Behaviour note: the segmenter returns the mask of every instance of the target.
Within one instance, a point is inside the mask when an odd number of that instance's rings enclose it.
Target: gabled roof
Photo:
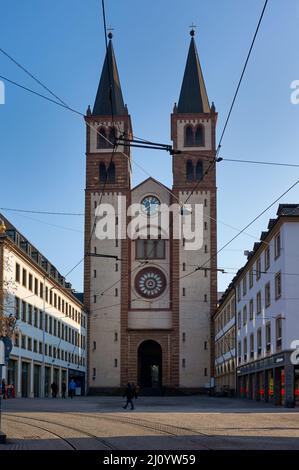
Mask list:
[[[192,34],[187,60],[177,109],[177,113],[210,113],[210,108],[204,80],[198,55],[193,35]]]
[[[115,116],[128,114],[124,103],[115,56],[111,39],[110,38],[104,63],[100,80],[94,105],[92,115],[103,116],[112,115],[112,109]]]
[[[169,188],[165,185],[154,178],[153,177],[149,177],[134,187],[132,188],[132,192],[133,191],[143,185],[149,181],[152,181],[158,185],[164,187],[168,192],[172,192],[170,188]]]

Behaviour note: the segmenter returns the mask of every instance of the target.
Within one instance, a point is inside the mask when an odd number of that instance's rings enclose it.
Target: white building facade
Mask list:
[[[279,405],[292,406],[299,403],[299,366],[293,363],[294,350],[299,341],[299,244],[299,206],[295,204],[281,204],[278,209],[276,219],[269,220],[268,231],[262,233],[260,242],[255,244],[246,264],[235,280],[236,294],[237,336],[236,340],[237,372],[237,387],[239,396],[252,399],[269,401]]]
[[[215,362],[215,389],[216,393],[223,393],[232,396],[235,394],[236,386],[236,353],[235,349],[236,337],[235,322],[236,324],[235,305],[235,290],[232,282],[220,300],[218,307],[213,317],[214,332],[215,334],[214,340]]]
[[[2,216],[6,229],[0,236],[1,307],[4,314],[16,316],[17,331],[13,340],[13,348],[10,355],[9,361],[3,369],[3,377],[6,381],[8,394],[17,397],[46,397],[51,395],[51,383],[57,384],[59,397],[61,395],[63,382],[68,391],[68,381],[73,378],[77,385],[77,394],[85,394],[86,342],[86,332],[87,320],[82,303],[74,294],[69,283],[62,277],[54,266],[7,220]]]

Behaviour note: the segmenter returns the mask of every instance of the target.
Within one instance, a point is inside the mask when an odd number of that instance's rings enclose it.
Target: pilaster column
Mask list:
[[[291,364],[286,364],[285,369],[285,406],[287,406],[294,402],[294,366]]]
[[[62,394],[61,394],[62,378],[62,371],[60,366],[59,368],[59,378],[58,383],[59,381],[58,386],[58,395],[60,398]]]
[[[30,368],[30,385],[29,394],[29,398],[33,398],[34,396],[34,364],[32,359],[29,366]]]
[[[17,362],[17,377],[16,392],[15,390],[16,397],[21,397],[21,393],[22,375],[22,365],[21,356],[19,356]]]

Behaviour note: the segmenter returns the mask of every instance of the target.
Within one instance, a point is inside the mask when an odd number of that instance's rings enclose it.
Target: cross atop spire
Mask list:
[[[111,40],[113,38],[113,34],[112,31],[114,31],[114,28],[111,27],[111,24],[109,28],[107,28],[108,34],[108,38]]]
[[[192,24],[188,27],[192,29],[190,31],[190,35],[192,38],[195,34],[195,28],[197,27],[192,21]]]

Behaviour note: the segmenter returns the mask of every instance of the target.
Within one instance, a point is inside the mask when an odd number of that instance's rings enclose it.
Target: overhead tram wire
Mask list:
[[[57,95],[52,91],[36,77],[23,66],[17,61],[7,52],[2,48],[0,46],[0,52],[3,54],[23,71],[31,78],[49,93],[55,98],[63,105],[67,107],[68,107],[67,103],[66,103]]]
[[[0,51],[37,83],[41,86],[53,96],[56,100],[50,98],[29,88],[18,83],[4,76],[0,75],[0,78],[30,93],[37,95],[37,96],[64,108],[81,116],[84,118],[85,114],[71,107],[63,100],[56,94],[52,91],[43,83],[35,76],[30,72],[7,52],[4,49],[0,48]],[[102,0],[102,5],[105,39],[106,52],[107,54],[108,46],[107,36],[106,19],[104,1]],[[114,144],[89,123],[86,123],[87,125],[110,144]],[[146,171],[140,164],[131,159],[132,162],[143,171],[146,175],[151,177],[151,174]],[[150,144],[151,142],[133,135],[134,138],[138,139],[143,142]],[[158,149],[167,149],[171,146],[161,144]],[[109,61],[108,62],[108,70],[110,85],[111,83],[111,77]],[[122,152],[119,153],[123,154],[127,159],[129,157]],[[112,103],[110,95],[110,101],[112,105]],[[178,200],[179,204],[181,205],[180,201]],[[121,133],[120,128],[119,131]],[[162,185],[158,182],[162,186]]]
[[[20,88],[57,105],[85,118],[85,114],[70,107],[61,99],[54,93],[52,92],[35,77],[24,67],[16,61],[7,53],[4,55],[6,55],[18,65],[26,73],[38,83],[42,85],[44,89],[48,90],[58,101],[55,100],[33,90],[5,77],[0,74],[0,78]],[[116,145],[108,139],[89,123],[85,123],[93,130],[98,134],[111,145],[113,145],[113,151],[111,157],[111,161],[112,161],[115,150]],[[107,34],[105,12],[104,0],[102,0],[102,4],[104,27],[106,50],[106,54],[108,49]],[[86,254],[84,256],[66,275],[66,276],[70,274],[73,270],[79,266],[85,258]],[[151,176],[143,167],[135,162],[134,163],[140,168],[149,176]],[[114,122],[113,112],[112,97],[110,92],[110,98],[112,113],[112,119]],[[91,232],[90,241],[91,241],[93,233],[95,226],[96,218]],[[128,159],[128,156],[123,152],[119,152],[123,155]],[[111,83],[111,76],[109,71],[110,85]],[[157,181],[160,186],[164,188],[162,184]],[[181,206],[182,205],[177,197],[176,198]],[[108,174],[106,176],[105,185],[106,183]],[[170,190],[166,190],[170,193],[173,194]],[[109,70],[109,62],[108,64],[108,72]],[[5,53],[3,49],[1,52]],[[104,192],[104,187],[102,193]]]
[[[153,246],[146,258],[142,261],[138,261],[139,263],[132,271],[131,269],[130,275],[132,275],[136,270],[140,268],[140,266],[143,266],[150,262],[150,256],[154,249],[154,246]],[[99,293],[102,296],[109,290],[115,286],[116,285],[120,283],[121,279],[120,277],[119,280],[116,281],[111,285],[106,288],[102,291],[101,292],[99,291],[95,292],[95,295]],[[199,183],[203,181],[206,175],[206,173],[204,173],[201,177],[201,179],[197,182]],[[170,228],[170,224],[168,224],[168,229]]]
[[[87,244],[87,248],[85,249],[83,258],[78,261],[74,267],[69,270],[65,276],[66,277],[72,273],[86,258],[89,254],[91,250],[91,243],[94,232],[96,225],[97,217],[95,214],[92,228]],[[111,110],[111,118],[112,124],[114,127],[114,114],[112,98],[112,87],[111,76],[110,71],[109,60],[107,60],[108,68],[108,76],[110,88],[109,93],[109,98]],[[106,20],[104,0],[101,0],[102,5],[102,9],[104,30],[105,41],[106,51],[106,56],[108,53],[108,46],[107,35]],[[106,171],[104,183],[100,195],[100,199],[98,205],[100,205],[104,194],[108,178],[108,171]],[[113,149],[111,153],[110,161],[109,166],[112,166],[113,159],[117,146],[116,142],[113,142]]]
[[[7,81],[7,82],[16,86],[47,101],[57,105],[82,117],[85,118],[85,114],[69,106],[65,105],[60,102],[46,96],[38,92],[16,82],[0,74],[0,79]],[[98,129],[91,124],[87,122],[86,123],[90,128],[92,130],[97,134],[101,136],[108,144],[113,145],[113,144],[104,134],[100,133]],[[131,158],[131,162],[143,171],[147,176],[152,177],[152,175],[148,171],[144,169],[142,165],[141,165]],[[156,179],[158,185],[164,188],[168,192],[174,196],[169,189],[164,186]],[[120,151],[118,152],[124,156],[128,159],[128,156],[124,152]],[[181,206],[184,205],[176,198]]]
[[[15,59],[6,51],[2,48],[0,46],[0,52],[3,54],[23,71],[39,85],[43,88],[55,98],[63,105],[67,108],[69,108],[69,105],[50,89],[34,75],[27,69]],[[141,142],[148,144],[152,144],[152,142],[134,135],[133,134],[133,139],[137,139]],[[159,144],[160,147],[164,147],[165,149],[170,147],[169,145]],[[107,49],[107,33],[106,26],[105,24],[106,39],[105,37],[106,43],[106,51]],[[2,77],[5,79],[16,85],[18,84],[17,83],[9,80],[10,79]],[[28,88],[24,87],[27,91],[31,91]],[[102,8],[105,9],[103,5],[102,4]],[[125,131],[123,134],[126,135]],[[108,63],[108,67],[109,69],[109,65]]]
[[[218,154],[221,147],[222,141],[227,128],[228,123],[238,94],[239,92],[240,87],[243,80],[244,76],[253,48],[259,29],[269,0],[265,0],[265,2],[258,22],[248,53],[242,71],[236,90],[229,110],[224,126],[219,142],[218,147]]]
[[[29,92],[42,98],[59,106],[77,114],[85,118],[85,114],[74,109],[68,106],[54,100],[33,90],[28,88],[5,77],[0,75],[0,79],[1,78]],[[98,131],[98,130],[88,123],[86,124],[98,134],[111,145],[113,143]],[[68,272],[72,272],[75,268],[81,264],[84,258],[83,258]],[[151,176],[142,166],[133,161],[136,165],[142,169],[148,176]],[[175,195],[174,196],[171,190],[167,190],[170,194],[176,198],[178,202],[181,207],[183,205]],[[129,157],[122,152],[119,153],[123,154],[127,159]],[[158,184],[162,186],[162,184],[157,181]],[[43,211],[38,211],[41,213]],[[165,189],[165,186],[162,187]],[[200,183],[201,179],[200,181],[197,183]],[[72,215],[74,214],[69,214]]]
[[[229,109],[227,117],[222,131],[218,145],[216,151],[214,159],[211,162],[208,168],[205,173],[207,174],[210,170],[210,169],[216,165],[216,163],[221,161],[219,154],[224,136],[231,116],[231,114],[237,98],[241,84],[243,80],[244,76],[253,48],[260,26],[269,0],[265,0],[265,1],[255,32],[247,55],[241,74],[231,105]],[[198,186],[198,181],[194,186],[190,193],[187,197],[184,204],[186,204]]]
[[[33,210],[29,210],[14,208],[0,207],[0,210],[16,212],[23,213],[39,214],[44,215],[49,215],[68,216],[84,216],[84,213],[77,213],[65,212],[45,211]]]
[[[243,69],[235,95],[226,120],[225,124],[216,153],[216,157],[219,151],[220,147],[234,104],[242,81],[244,74],[255,40],[268,0],[266,0],[255,34]],[[69,110],[84,117],[86,116],[84,114],[72,108],[67,105],[59,98],[60,103],[54,100],[30,89],[11,80],[1,75],[0,78],[4,79],[10,83],[51,102]],[[105,32],[105,36],[106,48],[107,50],[107,39],[106,24],[105,15],[104,0],[102,0],[103,13]],[[188,201],[192,194],[203,178],[198,181],[187,198],[184,204]],[[210,164],[203,176],[207,175],[211,168],[216,162],[216,158],[210,163]],[[73,267],[68,274],[72,272],[83,260],[84,258]],[[25,68],[21,66],[22,69],[31,76],[30,72],[28,72]],[[88,122],[89,126],[101,135],[96,128],[95,130]],[[39,84],[40,82],[39,80],[32,76]],[[108,139],[107,140],[105,136],[101,136],[107,141],[110,143]],[[52,96],[57,96],[52,92],[51,92]],[[126,154],[124,154],[126,158],[128,158]],[[90,236],[92,237],[93,230]],[[49,89],[48,88],[44,86],[45,89]]]
[[[299,164],[290,163],[272,162],[263,161],[245,160],[240,159],[222,158],[220,156],[221,160],[221,161],[225,161],[229,162],[238,163],[257,164],[262,165],[276,166],[285,167],[293,167],[298,168],[299,166]]]
[[[227,242],[213,255],[203,264],[199,266],[194,270],[192,272],[185,275],[179,278],[180,279],[187,277],[193,274],[197,271],[204,267],[204,266],[212,260],[222,251],[244,232],[257,220],[263,215],[272,207],[283,197],[288,193],[299,183],[299,179],[294,183],[270,204],[264,209],[255,217],[241,230],[231,239]]]

